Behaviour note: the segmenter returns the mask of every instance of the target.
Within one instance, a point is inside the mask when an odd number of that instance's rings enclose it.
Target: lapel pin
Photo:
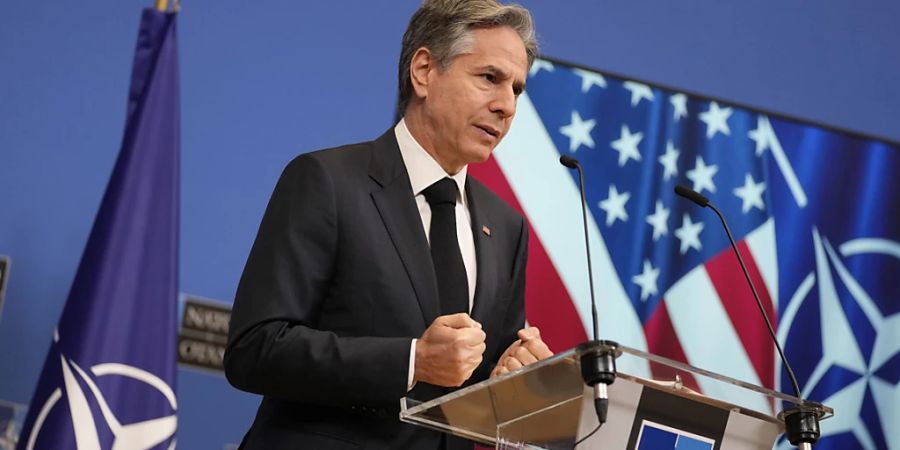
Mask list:
[[[482,231],[485,235],[490,237],[491,235],[491,229],[488,227],[483,225],[482,227]]]

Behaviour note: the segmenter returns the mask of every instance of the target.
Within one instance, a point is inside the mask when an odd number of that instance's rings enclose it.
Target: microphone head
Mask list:
[[[559,160],[561,164],[568,168],[573,169],[577,169],[580,165],[578,160],[570,156],[566,155],[562,155]]]
[[[674,190],[677,195],[684,197],[698,205],[702,207],[706,207],[709,203],[709,199],[697,192],[681,184],[675,186]]]

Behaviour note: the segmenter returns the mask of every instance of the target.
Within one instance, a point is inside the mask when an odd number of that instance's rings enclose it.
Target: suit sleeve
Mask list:
[[[303,154],[288,165],[274,190],[241,278],[235,299],[224,362],[225,372],[230,383],[239,389],[267,396],[308,403],[337,406],[360,405],[395,408],[405,391],[411,338],[347,337],[316,328],[317,318],[327,297],[336,264],[339,228],[334,185],[330,175],[315,158]]]

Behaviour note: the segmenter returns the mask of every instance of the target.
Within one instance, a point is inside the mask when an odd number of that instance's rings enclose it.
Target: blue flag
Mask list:
[[[179,96],[175,14],[148,9],[143,12],[135,53],[122,146],[50,348],[19,441],[19,449],[168,448],[175,440],[177,402],[175,396],[176,358],[176,317],[178,277],[179,139]]]
[[[577,174],[557,164],[560,155],[572,155],[584,165],[588,218],[600,316],[601,337],[789,394],[795,394],[720,223],[713,213],[675,195],[672,187],[681,183],[708,197],[726,216],[776,334],[796,372],[801,396],[833,406],[835,415],[822,423],[822,438],[816,449],[900,449],[900,298],[900,146],[779,117],[540,58],[530,69],[527,92],[520,97],[511,131],[486,165],[469,171],[523,210],[530,223],[529,268],[526,296],[527,320],[542,329],[542,335],[552,348],[562,350],[588,338],[583,326],[590,323],[590,293],[585,273]],[[703,393],[774,415],[783,407],[702,379],[685,378],[683,383]],[[630,367],[634,374],[672,380],[663,367]],[[782,439],[776,447],[785,450],[791,446]]]

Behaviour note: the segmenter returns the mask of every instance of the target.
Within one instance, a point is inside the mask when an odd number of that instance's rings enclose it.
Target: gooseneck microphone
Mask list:
[[[710,202],[708,198],[693,190],[683,185],[676,185],[674,189],[676,194],[689,200],[701,207],[712,209],[719,218],[725,231],[745,277],[755,299],[758,307],[788,375],[796,396],[802,402],[794,409],[783,412],[788,440],[794,445],[802,449],[809,449],[819,438],[818,414],[815,402],[807,402],[802,397],[798,382],[792,368],[787,360],[775,334],[772,324],[765,310],[728,225],[721,211]]]
[[[746,267],[741,254],[737,246],[726,220],[720,210],[710,203],[708,198],[693,190],[682,185],[676,185],[675,190],[676,194],[689,200],[702,207],[708,207],[713,210],[720,220],[725,230],[730,243],[752,292],[770,335],[775,344],[783,364],[784,364],[793,387],[796,397],[801,398],[801,394],[798,383],[792,369],[787,360],[777,339],[771,322],[763,306],[757,291]]]
[[[701,207],[705,207],[709,206],[709,199],[697,192],[683,185],[678,184],[680,185],[676,185],[674,189],[676,194],[690,200]],[[718,213],[718,210],[713,207],[711,208]],[[728,231],[727,224],[726,226],[726,231]],[[724,219],[722,219],[722,220],[724,224]],[[731,236],[729,231],[729,237]]]
[[[592,432],[574,444],[577,445],[593,435],[607,420],[608,404],[608,386],[614,382],[616,377],[615,359],[617,356],[618,344],[612,341],[604,340],[599,340],[598,318],[592,271],[592,265],[588,229],[586,196],[584,186],[584,176],[582,168],[578,160],[567,155],[562,155],[559,162],[567,168],[574,169],[578,171],[583,217],[583,223],[592,312],[593,340],[579,345],[581,371],[584,382],[593,389],[594,397],[594,405],[598,420],[598,427]]]
[[[560,163],[568,168],[577,170],[579,177],[579,184],[582,203],[583,221],[583,227],[585,242],[589,282],[592,312],[593,339],[598,341],[598,318],[593,281],[592,264],[589,239],[587,216],[587,206],[584,185],[584,176],[582,168],[578,160],[567,155],[560,156]]]

